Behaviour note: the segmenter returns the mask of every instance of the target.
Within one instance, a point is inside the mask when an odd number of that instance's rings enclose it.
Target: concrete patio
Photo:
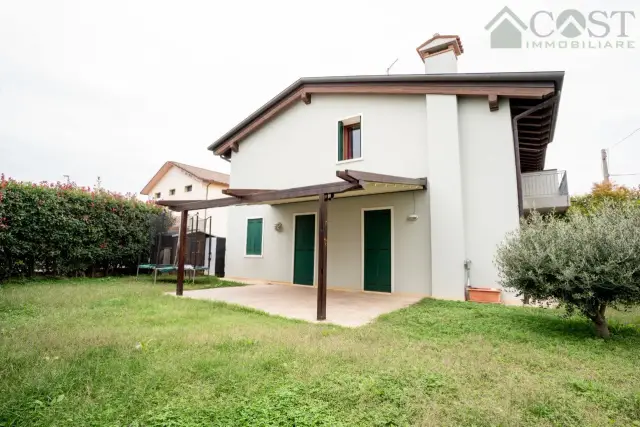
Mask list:
[[[308,286],[269,284],[254,284],[246,286],[184,291],[184,296],[190,298],[219,301],[245,306],[264,311],[270,314],[312,322],[316,322],[316,305],[317,297],[316,288]],[[357,292],[327,289],[327,320],[319,323],[326,322],[348,327],[356,327],[364,325],[370,322],[380,315],[414,304],[423,297],[417,296],[364,292]]]

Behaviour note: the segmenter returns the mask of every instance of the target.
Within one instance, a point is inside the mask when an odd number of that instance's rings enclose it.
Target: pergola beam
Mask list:
[[[191,201],[188,203],[182,204],[178,204],[170,207],[173,211],[196,210],[231,206],[241,204],[243,203],[243,199],[236,197],[226,197],[224,198],[215,199],[207,200]]]
[[[423,190],[427,188],[427,178],[411,178],[350,170],[336,171],[336,176],[344,180],[344,182],[337,182],[278,190],[248,189],[229,189],[222,191],[231,197],[207,200],[167,200],[157,201],[159,205],[166,206],[175,211],[187,211],[247,204],[266,203],[289,199],[319,196],[323,194],[334,194],[363,189],[362,184],[370,182],[375,183],[421,186]]]
[[[281,200],[314,196],[318,196],[322,194],[331,194],[340,193],[361,188],[359,184],[347,182],[336,182],[332,183],[287,189],[283,190],[278,190],[247,196],[242,198],[243,203],[257,203],[275,201]]]
[[[244,197],[248,195],[262,193],[272,191],[274,190],[256,189],[238,189],[226,188],[228,189],[223,189],[221,192],[226,195],[236,197]]]
[[[427,186],[427,178],[410,178],[388,175],[350,170],[345,170],[343,175],[337,173],[337,176],[343,179],[347,179],[350,178],[359,181],[378,183],[380,183],[410,185],[417,185],[426,188]]]
[[[318,262],[318,276],[317,299],[317,321],[326,320],[327,290],[327,248],[328,226],[328,217],[327,210],[328,194],[321,194],[319,198],[318,213],[318,252],[317,256]]]
[[[184,272],[185,268],[185,252],[186,240],[187,228],[188,212],[189,211],[185,210],[181,212],[180,231],[179,230],[178,250],[178,264],[177,275],[176,296],[182,296],[183,294]]]

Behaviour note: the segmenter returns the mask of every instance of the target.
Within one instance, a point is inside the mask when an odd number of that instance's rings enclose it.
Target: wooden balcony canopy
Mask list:
[[[161,200],[156,203],[176,211],[187,211],[239,205],[260,204],[277,204],[308,201],[317,201],[321,195],[331,195],[331,198],[339,198],[375,194],[407,191],[422,190],[427,188],[427,178],[409,178],[350,170],[336,171],[336,176],[343,180],[324,184],[276,190],[254,189],[236,189],[230,188],[222,191],[230,197],[207,200]]]
[[[317,255],[318,275],[317,298],[317,320],[326,320],[327,286],[327,268],[328,202],[336,198],[408,191],[425,190],[427,186],[427,178],[409,178],[349,170],[336,171],[336,176],[342,180],[324,184],[278,190],[250,189],[228,189],[223,191],[228,197],[210,200],[189,201],[179,200],[174,201],[166,200],[156,202],[160,205],[166,206],[175,211],[181,211],[181,217],[178,250],[178,262],[176,295],[181,296],[183,292],[185,264],[185,248],[188,211],[236,205],[255,204],[277,204],[307,201],[318,201],[318,248]]]

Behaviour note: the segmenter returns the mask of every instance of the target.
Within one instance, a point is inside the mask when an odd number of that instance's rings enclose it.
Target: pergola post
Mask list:
[[[179,232],[178,249],[178,262],[177,279],[176,296],[182,296],[183,294],[184,273],[185,269],[185,253],[186,239],[187,229],[188,211],[184,209],[181,213],[180,228]]]
[[[327,282],[327,247],[328,227],[327,204],[327,194],[319,194],[318,222],[319,226],[318,249],[318,277],[317,300],[317,320],[326,320]]]

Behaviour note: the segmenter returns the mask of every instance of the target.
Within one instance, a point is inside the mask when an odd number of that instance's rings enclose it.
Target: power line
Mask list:
[[[631,176],[640,175],[640,172],[636,173],[632,173],[620,174],[611,174],[608,176]]]
[[[626,140],[636,133],[636,132],[640,131],[640,127],[636,129],[628,135],[622,139],[610,146],[609,149],[610,149],[616,146],[622,142]]]

